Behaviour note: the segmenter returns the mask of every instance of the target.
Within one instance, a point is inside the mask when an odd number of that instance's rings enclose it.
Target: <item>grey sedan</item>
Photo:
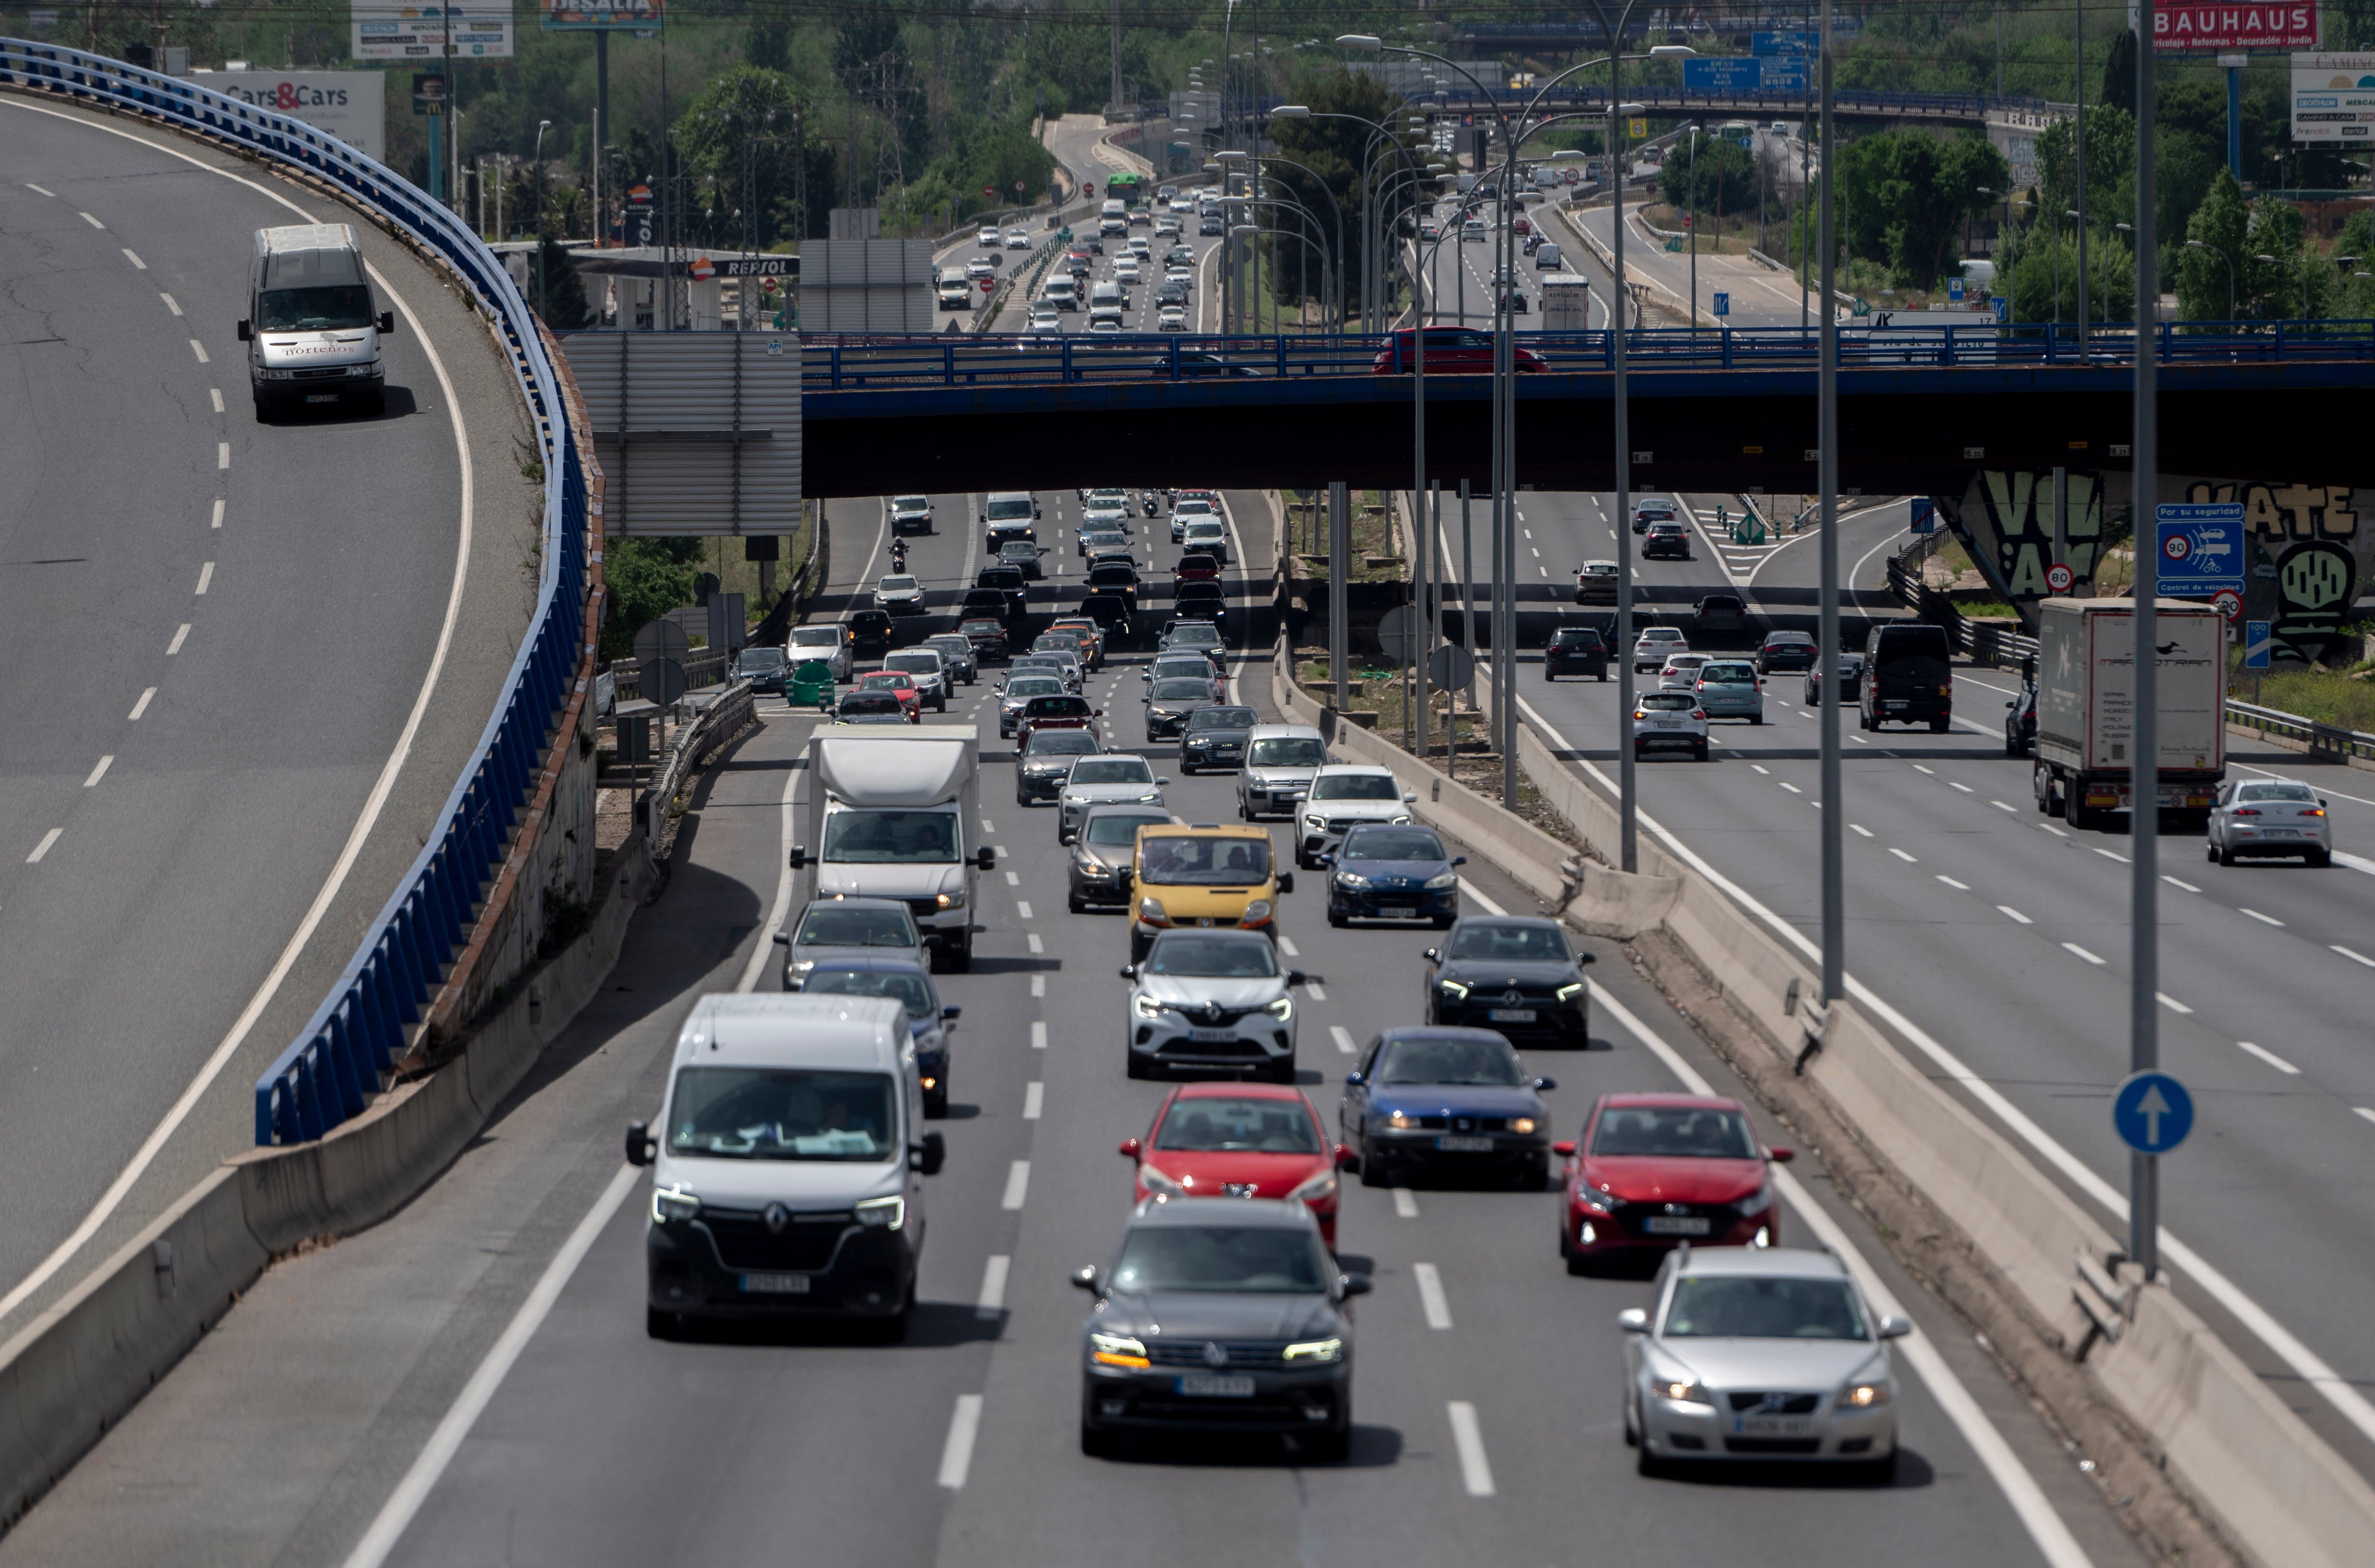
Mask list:
[[[1167,777],[1156,776],[1144,758],[1133,753],[1082,756],[1073,762],[1058,796],[1058,841],[1069,843],[1087,814],[1093,807],[1116,804],[1162,806],[1162,788],[1171,783]]]
[[[1169,824],[1178,819],[1159,806],[1131,805],[1091,807],[1073,834],[1068,871],[1068,908],[1074,914],[1084,913],[1093,905],[1128,906],[1138,831],[1143,826]]]
[[[1201,707],[1190,713],[1180,733],[1180,766],[1183,772],[1192,774],[1206,767],[1235,772],[1241,765],[1247,738],[1258,720],[1254,709],[1235,706]]]
[[[810,902],[792,931],[775,933],[774,944],[786,949],[782,973],[784,991],[798,991],[815,964],[829,960],[906,959],[928,966],[929,951],[906,905],[898,900],[857,897]]]
[[[1151,745],[1178,736],[1194,711],[1215,704],[1217,700],[1211,679],[1199,678],[1167,678],[1150,683],[1144,708],[1145,740]]]

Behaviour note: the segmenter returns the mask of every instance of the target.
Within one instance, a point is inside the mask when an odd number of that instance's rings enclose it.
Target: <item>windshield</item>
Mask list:
[[[1357,829],[1347,836],[1339,854],[1340,860],[1396,861],[1438,861],[1447,858],[1440,841],[1432,831],[1415,829],[1389,828],[1386,829]]]
[[[1648,628],[1641,631],[1638,641],[1644,643],[1680,643],[1684,641],[1678,629],[1669,628]]]
[[[1717,1277],[1684,1276],[1676,1281],[1662,1329],[1667,1338],[1739,1338],[1857,1340],[1868,1338],[1861,1307],[1848,1280],[1836,1279]]]
[[[1184,1098],[1174,1102],[1153,1143],[1157,1149],[1201,1152],[1265,1152],[1315,1154],[1325,1152],[1309,1113],[1294,1101],[1212,1096]]]
[[[1548,923],[1512,924],[1471,922],[1463,925],[1452,943],[1449,956],[1456,959],[1483,959],[1514,961],[1566,961],[1571,956],[1560,930]]]
[[[805,646],[838,646],[844,639],[845,634],[842,629],[834,624],[794,627],[791,640],[794,644]]]
[[[1317,1294],[1325,1291],[1327,1276],[1317,1236],[1298,1228],[1164,1225],[1132,1229],[1112,1275],[1112,1288],[1122,1291]]]
[[[1943,682],[1947,678],[1950,654],[1944,628],[1891,628],[1881,633],[1875,659],[1878,674],[1885,679],[1920,683]]]
[[[1218,707],[1198,711],[1190,715],[1187,725],[1192,730],[1226,729],[1249,729],[1256,721],[1251,709]]]
[[[1010,697],[1022,698],[1060,693],[1063,689],[1062,680],[1050,677],[1027,677],[1010,679],[1006,693]]]
[[[1026,716],[1037,720],[1085,719],[1093,715],[1086,699],[1079,696],[1047,696],[1035,698],[1025,705]]]
[[[1218,520],[1199,520],[1190,522],[1184,530],[1187,539],[1217,538],[1223,537],[1226,529]]]
[[[1601,1112],[1589,1149],[1593,1155],[1735,1159],[1760,1159],[1759,1149],[1743,1113],[1728,1109],[1683,1106],[1614,1106]]]
[[[1034,517],[1033,502],[1027,498],[1011,499],[992,499],[987,502],[987,514],[991,521],[1030,520]]]
[[[872,1161],[889,1159],[895,1149],[892,1079],[886,1074],[784,1068],[688,1067],[678,1072],[670,1110],[670,1151],[686,1155],[750,1159]]]
[[[374,324],[368,285],[353,284],[263,291],[257,298],[256,332],[362,330]]]
[[[1205,626],[1189,626],[1175,630],[1168,641],[1173,647],[1216,648],[1222,644],[1217,630]]]
[[[1237,936],[1211,936],[1184,933],[1167,933],[1158,937],[1144,966],[1147,973],[1180,977],[1254,979],[1274,977],[1280,973],[1275,952],[1266,938],[1248,940]]]
[[[1381,1051],[1375,1081],[1384,1085],[1451,1085],[1515,1087],[1529,1081],[1515,1050],[1504,1041],[1457,1037],[1435,1038],[1420,1036],[1388,1041]]]
[[[919,944],[914,925],[904,910],[836,906],[813,907],[804,917],[795,941],[800,946],[915,948]]]
[[[1069,782],[1074,784],[1152,784],[1153,776],[1146,761],[1140,758],[1089,758],[1074,764],[1069,775]]]
[[[770,647],[766,648],[747,648],[737,654],[736,666],[738,670],[747,671],[781,668],[786,663],[783,649]]]
[[[2269,783],[2265,784],[2246,784],[2238,791],[2237,799],[2243,801],[2283,801],[2313,802],[2317,796],[2308,785],[2295,783]]]
[[[911,690],[915,688],[912,678],[906,672],[892,670],[868,673],[861,678],[860,687],[868,690]]]
[[[940,670],[941,661],[937,654],[893,654],[883,663],[886,670],[916,674],[937,674]]]
[[[1082,756],[1092,754],[1098,749],[1096,738],[1085,730],[1034,731],[1023,755],[1033,759],[1058,756]]]
[[[1349,800],[1400,801],[1401,792],[1392,775],[1346,774],[1342,775],[1323,775],[1314,780],[1309,797],[1315,800]]]
[[[928,510],[929,505],[928,498],[921,496],[904,496],[894,498],[892,504],[894,512],[917,512]]]
[[[1102,845],[1122,845],[1134,843],[1138,831],[1141,826],[1161,825],[1168,821],[1167,816],[1100,813],[1090,819],[1083,836],[1086,843]]]
[[[1700,677],[1704,681],[1731,684],[1755,684],[1755,677],[1752,667],[1745,664],[1710,663],[1700,667]]]
[[[958,859],[955,813],[945,810],[901,810],[835,811],[827,819],[821,859],[833,862],[887,864],[947,864]]]
[[[1693,705],[1693,701],[1686,693],[1648,693],[1640,698],[1643,709],[1663,712],[1687,712]]]
[[[809,974],[801,987],[806,994],[837,994],[893,998],[901,1002],[911,1019],[937,1015],[938,1006],[929,985],[920,974],[898,971],[879,971],[821,967]]]
[[[1211,886],[1258,883],[1269,878],[1270,854],[1268,839],[1168,835],[1146,840],[1142,845],[1140,880],[1152,884]]]
[[[973,635],[992,636],[1004,636],[1004,629],[1001,622],[988,619],[969,619],[961,622],[960,630],[969,640]]]
[[[1304,737],[1281,737],[1258,741],[1249,749],[1248,764],[1257,767],[1305,767],[1315,768],[1324,765],[1327,760],[1324,745],[1318,739]]]
[[[1199,678],[1169,678],[1153,683],[1152,696],[1156,701],[1181,701],[1207,699],[1211,696],[1211,682]]]

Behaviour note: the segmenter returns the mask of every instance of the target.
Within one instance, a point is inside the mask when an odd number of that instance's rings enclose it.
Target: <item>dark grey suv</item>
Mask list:
[[[1298,1200],[1147,1199],[1133,1209],[1110,1267],[1078,1269],[1072,1282],[1097,1299],[1083,1328],[1081,1442],[1084,1454],[1108,1456],[1130,1433],[1276,1433],[1319,1460],[1341,1460],[1348,1451],[1353,1420],[1351,1299],[1372,1289],[1365,1275],[1340,1273],[1307,1206]]]

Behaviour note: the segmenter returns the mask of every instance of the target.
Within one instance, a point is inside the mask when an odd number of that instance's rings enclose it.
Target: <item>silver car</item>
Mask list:
[[[946,713],[951,682],[946,660],[937,649],[918,646],[887,653],[880,666],[882,670],[907,673],[916,687],[919,705],[932,707],[936,712]]]
[[[1134,1079],[1153,1077],[1174,1067],[1245,1071],[1282,1083],[1294,1083],[1298,1012],[1290,989],[1306,982],[1301,972],[1282,970],[1274,944],[1262,931],[1179,930],[1159,932],[1142,962],[1123,966],[1122,976],[1134,982],[1126,1008],[1127,1075]]]
[[[792,930],[774,933],[774,944],[786,949],[781,973],[784,991],[800,990],[808,973],[821,961],[834,960],[904,959],[928,968],[930,948],[937,946],[939,937],[921,935],[905,902],[895,899],[852,897],[811,901]]]
[[[1314,774],[1330,760],[1323,738],[1315,727],[1298,725],[1262,725],[1247,732],[1245,763],[1239,773],[1237,794],[1241,819],[1251,822],[1271,812],[1292,816],[1307,793]]]
[[[795,669],[803,663],[821,660],[827,665],[835,682],[849,682],[853,678],[854,661],[848,627],[841,622],[817,622],[791,627],[787,655]]]
[[[2304,782],[2279,780],[2228,781],[2219,791],[2208,820],[2207,858],[2229,867],[2239,858],[2301,855],[2311,867],[2330,866],[2333,846],[2332,821],[2323,800]]]
[[[1896,1383],[1885,1341],[1910,1333],[1912,1325],[1901,1315],[1877,1319],[1841,1262],[1829,1253],[1801,1249],[1684,1248],[1668,1255],[1656,1276],[1651,1306],[1619,1315],[1626,1337],[1624,1428],[1644,1474],[1657,1474],[1677,1461],[1756,1459],[1856,1464],[1884,1483],[1894,1475],[1896,1456]]]
[[[954,682],[970,685],[978,681],[978,657],[969,639],[962,633],[938,633],[926,639],[919,646],[939,652],[947,665],[949,678]]]
[[[1351,827],[1364,823],[1409,824],[1415,794],[1403,789],[1391,771],[1379,765],[1333,764],[1319,769],[1311,779],[1294,841],[1298,868],[1317,869],[1319,856],[1336,846]]]
[[[1147,760],[1134,752],[1083,756],[1074,761],[1058,796],[1058,841],[1069,844],[1089,810],[1097,806],[1129,804],[1161,807],[1164,803],[1162,789],[1171,784],[1169,778],[1154,776]]]

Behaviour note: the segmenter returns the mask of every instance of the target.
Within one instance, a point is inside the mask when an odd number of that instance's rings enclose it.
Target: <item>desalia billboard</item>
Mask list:
[[[2205,4],[2192,0],[2157,0],[2155,17],[2155,47],[2159,52],[2289,52],[2318,49],[2321,43],[2321,7],[2310,0],[2297,0],[2277,4]]]

